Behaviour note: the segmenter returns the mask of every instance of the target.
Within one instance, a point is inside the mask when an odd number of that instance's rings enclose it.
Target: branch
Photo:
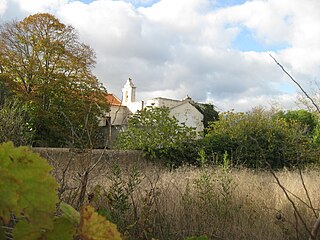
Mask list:
[[[318,218],[317,214],[314,207],[313,207],[311,199],[308,191],[306,187],[304,179],[302,173],[301,169],[299,167],[299,173],[301,181],[302,184],[306,195],[309,202],[310,207],[312,210],[316,219]]]
[[[305,91],[299,83],[291,76],[277,60],[270,54],[269,54],[270,56],[275,62],[282,70],[299,88],[307,98],[311,101],[313,105],[317,110],[320,114],[320,109],[319,107],[306,91]]]
[[[288,194],[288,193],[285,188],[281,183],[279,179],[276,175],[272,169],[271,172],[271,173],[275,179],[279,187],[281,188],[287,199],[291,204],[294,210],[294,212],[299,220],[300,220],[303,225],[305,229],[308,233],[311,238],[313,236],[311,231],[309,229],[305,221],[301,215],[293,200],[292,200]]]
[[[320,216],[315,223],[312,230],[311,234],[312,234],[310,238],[308,239],[312,240],[316,239],[318,235],[320,228]]]

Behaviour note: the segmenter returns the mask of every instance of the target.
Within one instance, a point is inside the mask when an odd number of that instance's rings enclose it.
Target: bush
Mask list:
[[[174,152],[175,149],[179,155],[182,152],[178,150],[184,145],[195,140],[196,134],[192,128],[182,125],[180,125],[176,119],[169,116],[169,109],[163,107],[159,108],[147,107],[136,114],[129,119],[128,126],[126,130],[120,133],[115,144],[116,147],[123,149],[143,150],[152,158],[157,158],[176,161],[175,159],[179,158],[179,161],[182,161],[181,156],[175,155]]]
[[[256,108],[249,112],[245,113],[240,113],[228,112],[220,114],[220,120],[212,123],[204,140],[207,154],[217,153],[221,156],[227,150],[233,163],[237,165],[244,165],[250,167],[265,167],[270,164],[273,167],[293,166],[302,163],[314,162],[319,156],[317,149],[313,146],[311,138],[308,136],[306,127],[297,121],[287,121],[283,118],[274,118],[272,113],[264,110],[260,108]]]

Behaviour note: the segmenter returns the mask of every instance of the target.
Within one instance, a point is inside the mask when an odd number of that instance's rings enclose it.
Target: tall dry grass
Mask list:
[[[187,166],[171,171],[158,165],[142,162],[135,164],[122,164],[114,168],[112,163],[99,166],[98,171],[92,172],[88,182],[86,202],[93,204],[101,214],[106,216],[117,224],[126,239],[184,239],[188,237],[206,235],[210,239],[273,239],[308,239],[308,233],[294,211],[292,206],[270,172],[245,169],[226,169],[219,167],[206,167],[198,168]],[[313,211],[307,205],[308,201],[298,171],[291,171],[284,170],[275,172],[280,181],[289,192],[310,231],[316,219]],[[309,169],[303,172],[304,182],[308,190],[313,206],[318,214],[320,195],[319,187],[320,173],[316,170]],[[76,189],[76,182],[72,176],[77,174],[78,169],[72,169],[67,175],[67,189]],[[61,196],[66,202],[71,192],[66,191]],[[57,169],[56,174],[61,175]],[[72,194],[76,194],[75,190]]]

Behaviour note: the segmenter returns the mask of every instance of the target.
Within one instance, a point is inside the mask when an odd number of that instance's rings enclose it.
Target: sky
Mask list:
[[[275,105],[280,108],[289,109],[298,107],[296,101],[299,90],[281,70],[268,54],[272,54],[299,83],[308,91],[312,91],[314,82],[319,81],[320,67],[320,0],[140,0],[0,0],[0,24],[8,21],[21,20],[28,15],[40,12],[48,12],[54,15],[63,23],[72,25],[78,32],[81,40],[92,47],[96,53],[96,65],[93,71],[109,92],[121,98],[121,89],[128,78],[132,78],[137,90],[137,100],[145,100],[155,97],[181,99],[188,95],[196,101],[214,104],[219,111],[247,111],[256,106],[270,107]]]

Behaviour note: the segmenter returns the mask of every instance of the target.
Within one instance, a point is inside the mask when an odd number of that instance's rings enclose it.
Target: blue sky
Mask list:
[[[272,51],[277,52],[275,51],[280,51],[289,47],[291,46],[287,43],[283,42],[281,44],[281,42],[270,44],[265,43],[260,37],[260,39],[251,31],[245,27],[242,27],[241,31],[233,41],[232,44],[232,48],[242,51],[248,51],[263,52]]]
[[[236,5],[242,4],[246,2],[246,0],[217,0],[219,1],[213,1],[215,2],[214,4],[218,6],[216,7],[224,7]],[[159,0],[127,0],[127,2],[131,2],[133,4],[137,6],[139,6],[144,2],[148,2],[148,4],[149,6],[157,2],[159,2]],[[80,0],[81,2],[86,3],[90,3],[94,1],[95,0]],[[114,0],[116,1],[118,0]]]

